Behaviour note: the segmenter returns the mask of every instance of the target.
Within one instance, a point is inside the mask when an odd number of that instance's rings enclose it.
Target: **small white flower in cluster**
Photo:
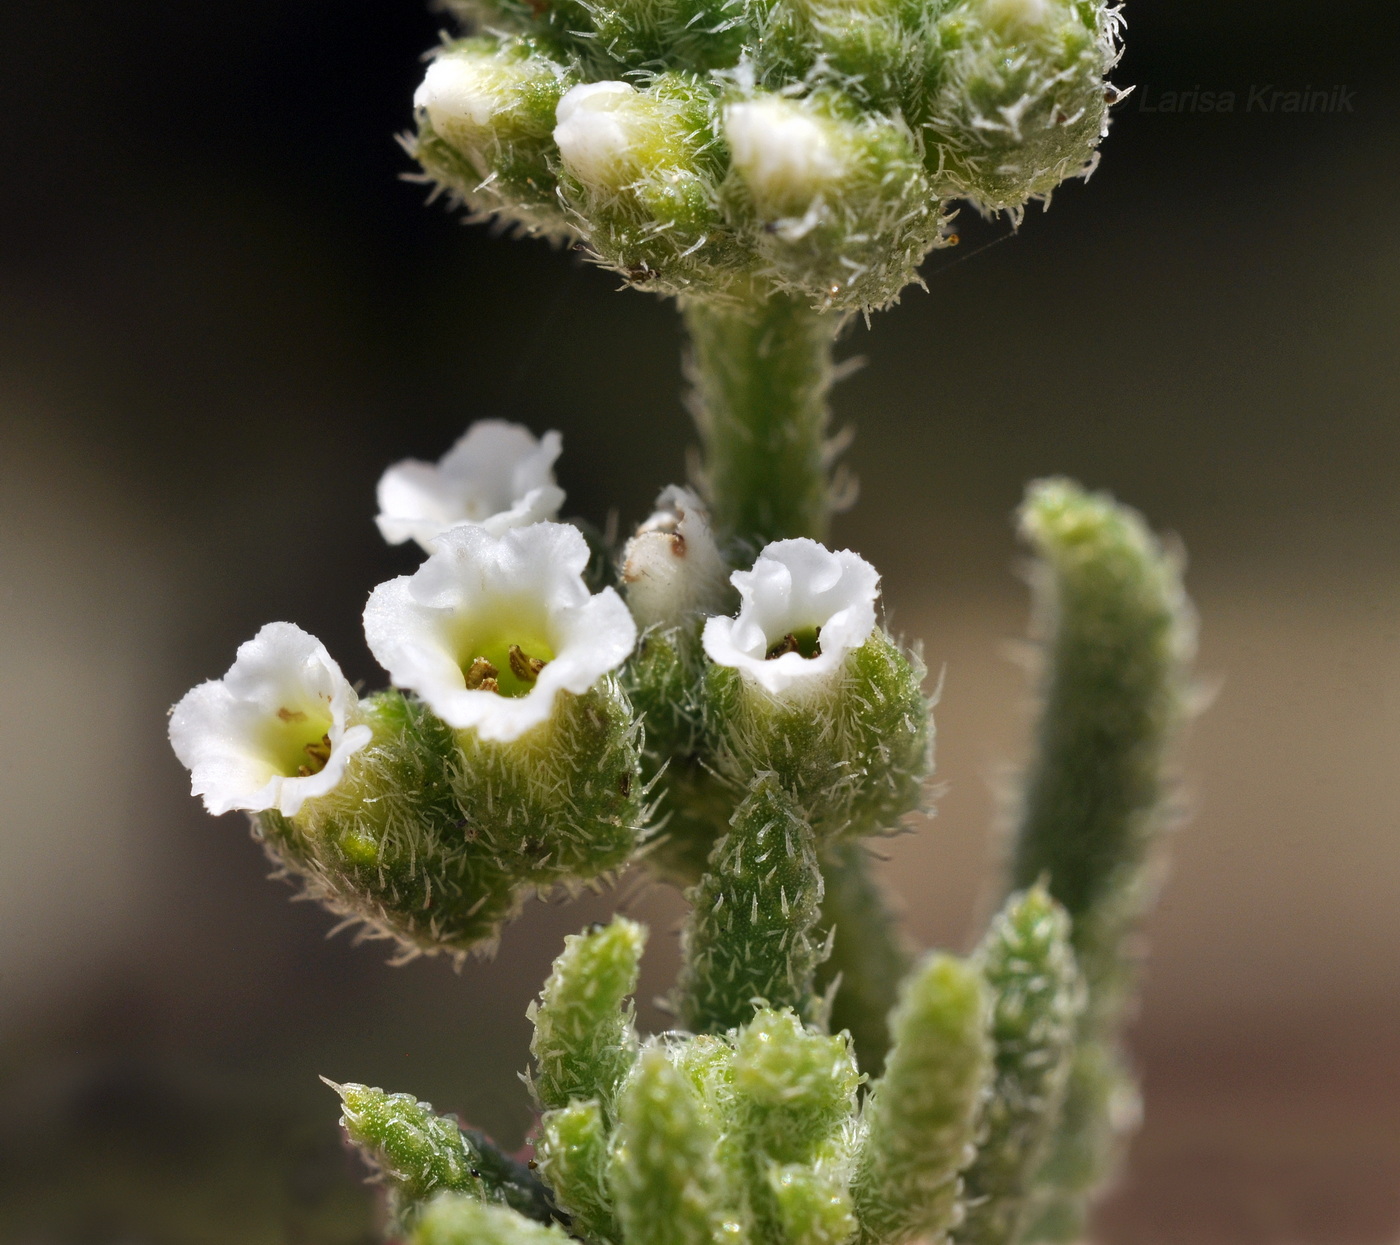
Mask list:
[[[482,526],[457,526],[440,535],[431,555],[415,573],[379,585],[371,595],[363,618],[369,647],[396,685],[416,692],[449,726],[475,729],[484,740],[511,741],[549,719],[560,691],[582,694],[626,659],[636,642],[637,628],[624,602],[611,587],[592,596],[582,578],[591,553],[578,529],[557,523],[539,523],[494,535]]]
[[[729,105],[724,111],[724,135],[729,144],[733,164],[757,199],[761,210],[769,204],[810,199],[844,174],[847,164],[833,143],[828,127],[796,103],[773,96]]]
[[[414,107],[426,111],[433,127],[440,131],[457,123],[464,123],[479,131],[488,127],[492,119],[509,101],[502,88],[506,84],[502,74],[484,57],[467,57],[446,55],[433,60],[414,96]]]
[[[695,493],[681,486],[668,486],[656,499],[656,512],[641,526],[625,548],[622,575],[629,607],[640,626],[676,623],[693,614],[713,612],[725,599],[729,569],[720,554],[712,532],[707,509]]]
[[[636,109],[641,97],[632,85],[619,81],[602,81],[574,86],[562,96],[556,107],[556,125],[553,136],[565,166],[578,179],[588,185],[605,186],[617,182],[631,165],[634,146],[644,120]]]
[[[763,550],[751,570],[735,572],[730,578],[742,599],[738,616],[709,618],[703,633],[703,648],[712,662],[740,670],[745,677],[775,695],[820,689],[839,671],[848,653],[862,645],[875,630],[879,575],[873,566],[850,550],[832,552],[813,540],[802,538],[773,542]]]
[[[370,727],[356,722],[359,698],[321,642],[292,623],[278,622],[265,625],[254,639],[240,646],[234,664],[222,679],[204,682],[185,695],[172,711],[168,734],[175,753],[191,773],[193,794],[202,796],[210,813],[276,809],[286,816],[295,816],[307,799],[325,795],[338,784],[352,755],[371,741]]]
[[[415,540],[429,553],[440,533],[460,524],[480,525],[495,536],[508,529],[555,518],[566,494],[556,485],[552,468],[562,449],[561,434],[549,431],[539,441],[521,425],[495,420],[475,422],[437,464],[407,459],[387,469],[379,481],[377,492],[379,511],[376,521],[382,536],[393,545]]]

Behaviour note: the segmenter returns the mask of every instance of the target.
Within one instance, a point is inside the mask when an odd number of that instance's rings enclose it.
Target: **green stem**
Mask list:
[[[681,309],[690,340],[688,371],[693,387],[690,404],[703,441],[705,482],[717,528],[725,536],[762,544],[789,537],[825,538],[832,506],[827,435],[829,418],[828,395],[833,381],[832,344],[845,318],[813,311],[806,304],[777,293],[741,301],[687,301]]]
[[[829,851],[822,860],[823,887],[822,924],[835,931],[831,955],[818,970],[816,990],[822,993],[839,974],[841,981],[831,1008],[830,1031],[848,1030],[852,1036],[861,1072],[873,1077],[882,1073],[889,1044],[888,1016],[897,1001],[899,986],[911,966],[911,957],[899,933],[882,886],[873,874],[863,846],[848,842]]]

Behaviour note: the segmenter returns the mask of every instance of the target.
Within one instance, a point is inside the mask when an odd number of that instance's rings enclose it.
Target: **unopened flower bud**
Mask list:
[[[559,100],[554,137],[566,175],[561,182],[562,196],[574,213],[577,228],[602,259],[625,273],[631,281],[665,292],[680,292],[699,279],[711,285],[720,275],[713,265],[724,262],[717,188],[724,171],[715,139],[715,96],[712,87],[688,74],[661,74],[640,90],[623,81],[602,81],[574,87]]]
[[[724,133],[730,147],[733,166],[752,192],[756,209],[766,216],[801,215],[816,196],[832,190],[849,165],[852,154],[837,125],[795,102],[775,95],[729,105],[724,112]]]
[[[1107,131],[1109,103],[1114,93],[1104,80],[1118,59],[1119,12],[1101,0],[1086,4],[1062,0],[961,0],[938,20],[937,37],[944,54],[929,107],[927,130],[928,158],[940,193],[969,198],[983,210],[1017,212],[1030,198],[1046,196],[1067,177],[1084,176],[1094,168],[1096,146]]]
[[[930,247],[941,241],[942,208],[928,183],[911,133],[901,124],[878,115],[860,116],[829,93],[799,100],[764,94],[725,107],[723,131],[731,149],[733,177],[758,224],[753,241],[780,286],[825,308],[840,309],[887,304],[911,278]]]
[[[414,97],[420,125],[413,152],[435,180],[449,187],[476,211],[502,216],[532,232],[563,233],[569,230],[558,208],[551,136],[555,105],[571,84],[570,70],[540,54],[527,40],[482,37],[463,40],[444,49],[432,63]]]
[[[670,486],[657,497],[655,513],[641,525],[624,550],[622,577],[627,603],[640,627],[671,626],[724,607],[730,595],[729,568],[718,550],[706,506],[694,492],[684,487]]]

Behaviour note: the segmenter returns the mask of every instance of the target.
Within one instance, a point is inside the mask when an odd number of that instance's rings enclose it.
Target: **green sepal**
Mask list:
[[[714,845],[704,877],[686,896],[693,908],[682,933],[682,967],[675,994],[678,1013],[687,1028],[697,1033],[720,1033],[750,1021],[756,1006],[791,1007],[806,1019],[816,1015],[813,983],[822,948],[812,937],[819,917],[822,884],[813,832],[771,775],[761,775],[732,816],[729,832]]]
[[[991,1073],[991,1048],[987,1033],[989,1005],[986,986],[977,966],[944,954],[929,956],[906,983],[891,1019],[892,1044],[884,1075],[873,1084],[862,1115],[863,1134],[853,1189],[862,1245],[899,1245],[918,1236],[941,1242],[957,1220],[961,1188],[959,1174],[970,1161],[980,1111]]]
[[[598,1100],[609,1113],[616,1090],[636,1058],[637,1043],[630,996],[635,989],[646,938],[646,928],[624,917],[615,916],[610,924],[565,937],[565,950],[557,957],[538,1004],[532,1003],[527,1013],[535,1028],[530,1047],[536,1066],[531,1085],[542,1110],[563,1108],[575,1100]]]
[[[455,1117],[435,1114],[431,1105],[406,1094],[394,1094],[357,1084],[333,1085],[342,1100],[341,1123],[350,1139],[375,1169],[388,1194],[392,1221],[400,1231],[412,1224],[423,1202],[443,1190],[466,1195],[478,1202],[500,1205],[540,1223],[550,1222],[558,1216],[548,1190],[528,1167],[513,1160],[478,1131],[463,1129]]]
[[[926,671],[917,653],[905,651],[878,628],[864,644],[850,653],[829,686],[790,696],[774,696],[733,668],[711,664],[706,671],[706,705],[714,747],[712,765],[722,775],[740,785],[753,773],[771,773],[797,806],[823,845],[841,839],[850,840],[887,829],[920,806],[924,782],[932,767],[932,734],[929,707],[921,686]]]
[[[642,836],[644,816],[640,774],[640,728],[617,681],[609,676],[580,697],[561,692],[551,719],[511,743],[484,741],[473,731],[453,732],[418,701],[391,689],[363,701],[363,714],[373,733],[371,743],[351,757],[343,778],[328,795],[308,800],[294,819],[270,811],[257,815],[256,826],[272,854],[305,882],[307,893],[335,912],[399,942],[408,954],[490,949],[503,923],[516,913],[528,889],[587,882],[625,865]]]
[[[568,1245],[571,1238],[556,1224],[543,1225],[526,1218],[506,1207],[484,1204],[471,1197],[448,1192],[440,1194],[429,1203],[406,1239],[406,1245]]]
[[[1083,990],[1070,942],[1070,921],[1062,908],[1039,886],[1009,899],[985,937],[977,955],[992,996],[993,1083],[983,1118],[976,1158],[964,1176],[967,1217],[952,1235],[957,1245],[1014,1245],[1020,1238],[1034,1181],[1060,1121],[1075,1047],[1076,1026],[1083,1004]]]

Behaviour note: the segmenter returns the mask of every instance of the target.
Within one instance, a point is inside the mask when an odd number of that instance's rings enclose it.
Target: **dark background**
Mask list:
[[[372,1210],[317,1074],[413,1091],[518,1145],[527,1125],[525,1010],[562,938],[620,899],[529,909],[493,963],[385,968],[383,948],[323,940],[331,920],[287,899],[237,817],[206,818],[164,741],[164,709],[270,618],[293,619],[322,637],[353,678],[378,679],[357,627],[367,590],[414,559],[380,544],[372,524],[374,480],[392,459],[440,454],[472,419],[493,414],[563,431],[570,512],[636,521],[660,486],[683,475],[686,444],[674,311],[539,243],[510,243],[428,206],[394,140],[441,20],[418,4],[253,0],[233,5],[7,0],[0,7],[0,1065],[0,1239],[16,1242],[366,1242]],[[1186,542],[1203,623],[1202,669],[1219,694],[1184,752],[1184,802],[1198,813],[1177,839],[1136,1040],[1150,1105],[1128,1176],[1100,1218],[1098,1238],[1113,1245],[1381,1245],[1400,1236],[1400,428],[1397,13],[1393,5],[1136,0],[1120,80],[1140,87],[1120,108],[1099,172],[1020,230],[962,219],[963,246],[928,261],[928,286],[848,340],[870,363],[837,397],[866,497],[836,532],[881,567],[894,620],[946,675],[938,744],[945,794],[937,821],[893,845],[890,871],[920,941],[964,948],[975,935],[995,852],[996,790],[1024,741],[1024,679],[1005,654],[1026,616],[1009,516],[1027,478],[1060,471],[1115,492]],[[656,928],[643,995],[670,983],[678,900],[627,880],[620,900]],[[1321,116],[1245,111],[1251,86],[1350,88],[1355,110]],[[1165,90],[1235,90],[1234,115],[1149,113]]]

